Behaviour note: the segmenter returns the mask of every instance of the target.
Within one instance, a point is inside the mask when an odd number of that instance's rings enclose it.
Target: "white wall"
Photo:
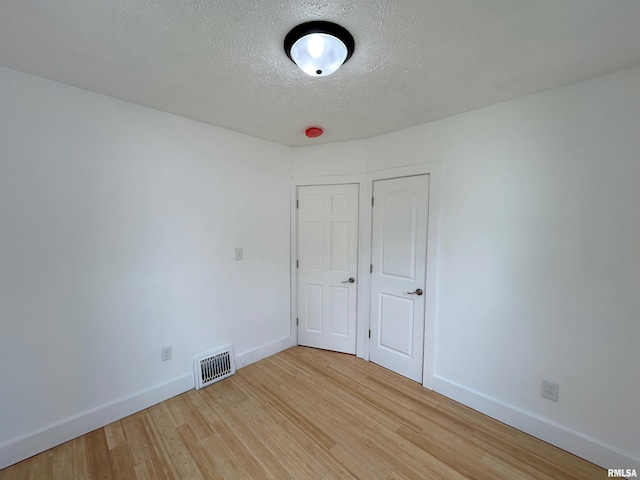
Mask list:
[[[295,178],[321,176],[341,176],[366,172],[366,152],[367,144],[364,140],[338,143],[317,145],[301,148],[293,148],[292,153],[292,172],[291,176]]]
[[[69,421],[80,415],[179,379],[183,390],[191,385],[192,355],[231,341],[240,360],[251,361],[290,345],[289,278],[289,184],[292,149],[6,69],[0,72],[0,467],[33,447],[29,434]],[[160,353],[163,346],[173,346],[173,359],[162,363]],[[234,247],[244,247],[244,261],[234,261]]]
[[[609,468],[640,467],[640,229],[640,67],[372,139],[350,147],[354,154],[342,168],[352,173],[435,161],[442,162],[438,259],[438,299],[435,389]],[[560,383],[560,400],[557,404],[539,396],[542,378]],[[295,149],[293,172],[311,172],[304,149]],[[314,146],[313,157],[322,158],[322,151]]]

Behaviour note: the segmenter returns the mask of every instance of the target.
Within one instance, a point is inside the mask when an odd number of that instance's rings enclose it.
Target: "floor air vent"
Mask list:
[[[231,345],[226,345],[219,348],[197,355],[194,359],[195,389],[200,389],[211,384],[230,376],[235,373],[235,359],[233,353],[233,349]]]

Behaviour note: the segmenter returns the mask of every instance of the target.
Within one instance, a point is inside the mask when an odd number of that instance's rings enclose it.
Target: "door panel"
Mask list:
[[[381,303],[380,310],[379,347],[383,348],[404,356],[411,358],[413,349],[412,339],[413,337],[414,302],[405,298],[381,293],[380,298]]]
[[[306,329],[311,332],[322,332],[323,322],[322,314],[323,302],[323,285],[311,284],[305,284],[306,290],[306,313],[305,317],[306,321]]]
[[[358,185],[329,185],[325,186],[305,186],[298,189],[298,344],[355,354],[356,349],[357,253],[358,237]],[[348,279],[353,277],[355,282],[349,284]]]
[[[349,287],[344,287],[332,286],[331,289],[332,298],[331,307],[332,305],[331,316],[332,323],[331,326],[331,333],[334,335],[347,336],[349,332],[349,319],[348,315],[349,311]]]
[[[415,232],[416,222],[416,208],[417,196],[411,192],[400,191],[392,193],[383,198],[383,210],[382,216],[384,220],[382,226],[382,271],[383,275],[402,277],[413,280],[415,276],[415,254],[416,248],[415,244],[416,238]],[[399,216],[397,212],[403,212]]]
[[[425,290],[429,180],[428,174],[409,177],[375,181],[373,188],[374,199],[372,236],[371,321],[370,360],[421,383],[423,365],[425,296],[416,290]]]
[[[322,270],[323,262],[323,250],[324,226],[322,222],[310,222],[312,221],[306,223],[301,244],[301,252],[300,256],[305,258],[306,262],[306,268],[314,270]]]
[[[349,240],[350,236],[350,225],[346,222],[331,222],[331,271],[339,271],[348,272],[350,267],[349,263],[350,255],[350,244]]]

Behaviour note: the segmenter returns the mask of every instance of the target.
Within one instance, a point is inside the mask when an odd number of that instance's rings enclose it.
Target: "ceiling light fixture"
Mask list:
[[[352,35],[343,27],[334,23],[323,21],[312,21],[295,26],[286,36],[284,42],[284,48],[287,55],[299,68],[309,75],[314,76],[325,76],[335,72],[338,68],[350,58],[355,48],[355,43]]]

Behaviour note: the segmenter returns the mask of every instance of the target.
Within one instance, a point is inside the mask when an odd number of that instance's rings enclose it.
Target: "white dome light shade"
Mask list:
[[[325,76],[335,72],[345,61],[348,53],[346,45],[339,39],[331,35],[323,33],[312,33],[301,38],[294,43],[291,49],[291,58],[298,66],[302,70],[309,75],[316,76]]]
[[[326,76],[333,73],[351,57],[355,46],[353,38],[347,30],[336,24],[323,21],[313,21],[299,25],[291,30],[285,38],[284,43],[285,52],[294,63],[307,74],[313,76]]]

